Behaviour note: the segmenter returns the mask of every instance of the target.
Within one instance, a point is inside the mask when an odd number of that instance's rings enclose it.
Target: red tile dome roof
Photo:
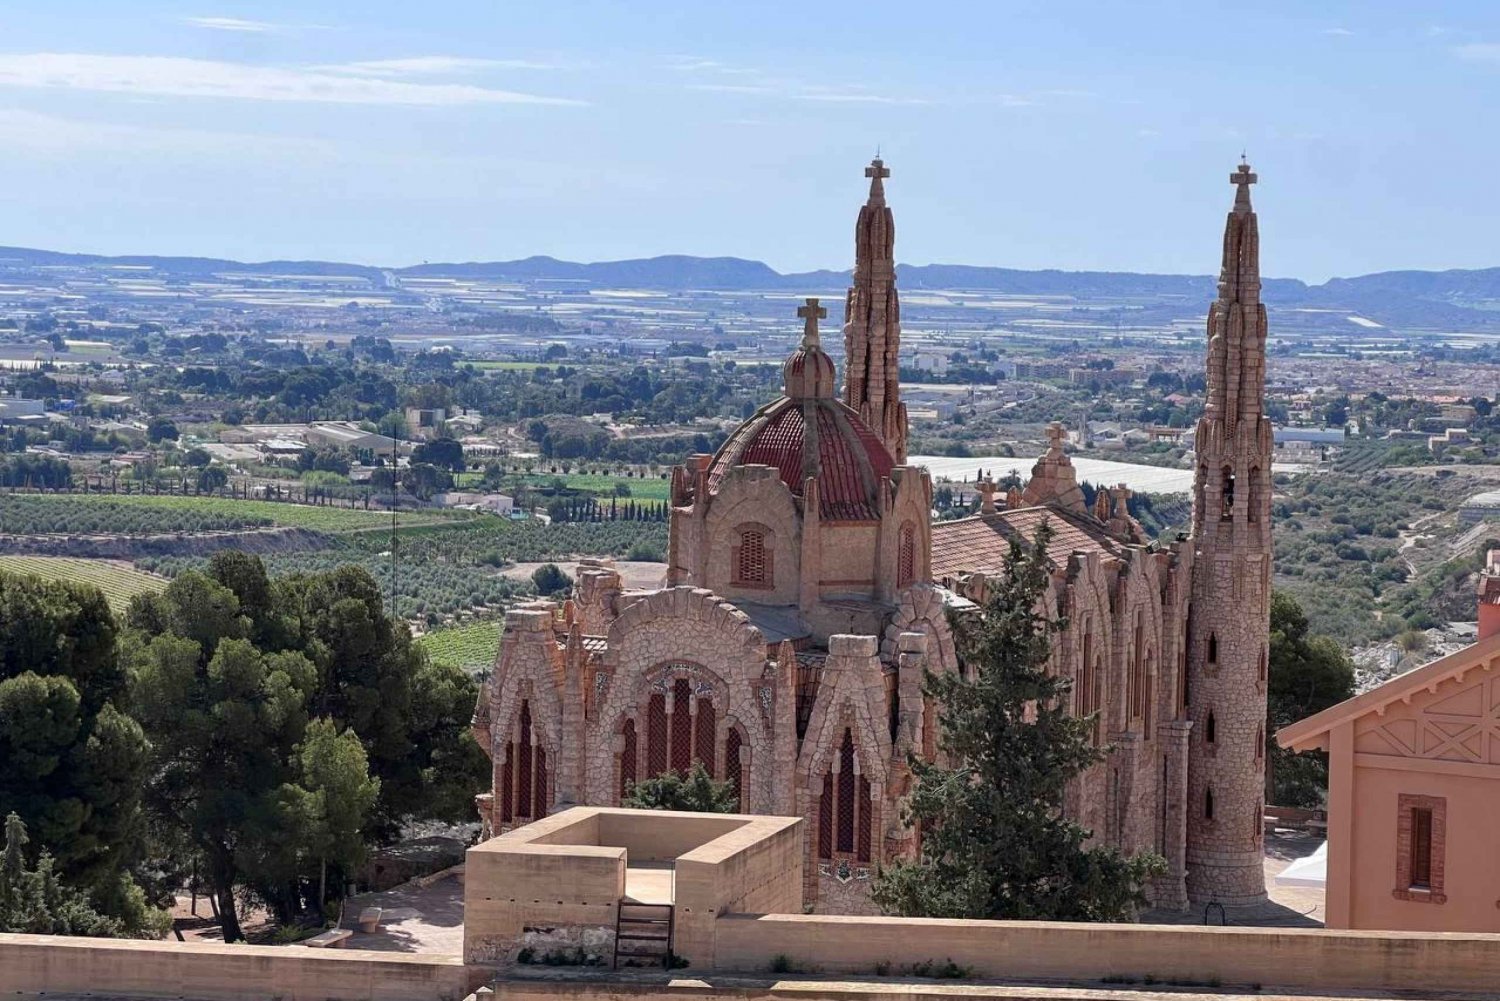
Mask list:
[[[877,434],[854,411],[840,401],[824,396],[797,398],[784,397],[760,409],[732,434],[711,460],[708,484],[710,494],[716,494],[725,475],[736,466],[756,464],[775,467],[794,496],[802,498],[806,476],[817,475],[819,486],[819,516],[821,520],[844,521],[877,520],[876,492],[881,479],[889,477],[896,462]],[[808,446],[810,436],[816,443],[816,459]]]

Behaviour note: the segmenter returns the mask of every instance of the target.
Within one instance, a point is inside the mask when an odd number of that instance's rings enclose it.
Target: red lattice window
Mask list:
[[[667,770],[667,724],[664,695],[660,693],[653,693],[648,701],[647,714],[647,757],[646,778],[655,778]]]
[[[531,741],[531,716],[528,702],[523,700],[520,717],[516,811],[517,819],[535,819],[535,814],[531,812],[533,783],[533,749]]]
[[[622,799],[627,795],[636,778],[637,737],[634,719],[627,719],[622,728],[623,741],[620,762],[620,783],[619,794]]]
[[[696,735],[695,744],[695,757],[710,775],[716,775],[716,752],[715,747],[716,725],[716,712],[711,700],[699,696],[696,703],[695,724]]]
[[[872,794],[871,785],[867,778],[860,776],[858,780],[858,818],[856,842],[856,859],[861,862],[869,862],[871,858],[872,824]]]
[[[772,552],[768,549],[766,532],[759,528],[742,528],[738,534],[738,543],[732,548],[732,583],[739,586],[757,588],[769,588],[774,586],[772,562]]]
[[[732,785],[736,798],[737,810],[743,813],[744,807],[742,791],[741,758],[742,739],[738,731],[732,729],[726,738],[725,755],[725,778]]]
[[[842,852],[852,852],[854,848],[855,824],[855,792],[854,751],[851,731],[846,727],[840,753],[840,770],[838,776],[838,783],[837,849]]]
[[[690,712],[691,686],[687,679],[679,678],[673,684],[673,705],[671,723],[671,769],[684,774],[691,770],[693,749],[692,717]]]
[[[901,525],[898,536],[897,587],[905,588],[914,582],[916,573],[916,535],[915,526],[909,520]]]
[[[823,794],[817,797],[817,858],[834,858],[834,773],[829,771],[823,775]]]

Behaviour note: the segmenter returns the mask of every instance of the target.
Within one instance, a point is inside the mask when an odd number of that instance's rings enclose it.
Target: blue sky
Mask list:
[[[1314,280],[1386,269],[1497,266],[1495,173],[1500,160],[1500,4],[1350,2],[882,2],[466,0],[340,3],[87,2],[2,0],[0,21],[0,243],[66,250],[338,259],[376,263],[504,259],[540,254],[587,260],[678,253],[756,257],[781,270],[848,266],[864,166],[878,144],[894,174],[887,188],[898,218],[898,257],[906,262],[1208,273],[1214,271],[1230,173],[1243,146],[1256,169],[1266,273]]]

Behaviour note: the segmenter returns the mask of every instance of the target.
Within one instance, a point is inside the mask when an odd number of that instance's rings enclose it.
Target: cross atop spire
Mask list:
[[[1230,181],[1237,186],[1235,205],[1235,211],[1250,211],[1250,203],[1249,186],[1258,182],[1258,175],[1252,172],[1242,153],[1242,160],[1237,170],[1230,175]]]
[[[891,171],[885,166],[877,151],[876,156],[865,170],[864,175],[871,179],[870,196],[870,203],[882,204],[884,200],[883,179],[891,176]]]
[[[1067,438],[1067,432],[1065,426],[1060,422],[1053,421],[1046,426],[1046,435],[1049,441],[1049,450],[1053,452],[1062,452]]]
[[[797,309],[797,316],[805,319],[803,347],[820,346],[820,338],[818,324],[819,319],[827,317],[827,308],[819,306],[820,300],[814,297],[810,297],[805,300],[805,304]]]

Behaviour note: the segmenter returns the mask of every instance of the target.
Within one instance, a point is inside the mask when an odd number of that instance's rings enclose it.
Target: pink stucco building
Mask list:
[[[1479,583],[1479,635],[1478,642],[1279,731],[1280,745],[1296,751],[1323,749],[1330,755],[1326,904],[1328,928],[1500,932],[1500,858],[1493,833],[1500,825],[1500,551],[1493,551]]]

